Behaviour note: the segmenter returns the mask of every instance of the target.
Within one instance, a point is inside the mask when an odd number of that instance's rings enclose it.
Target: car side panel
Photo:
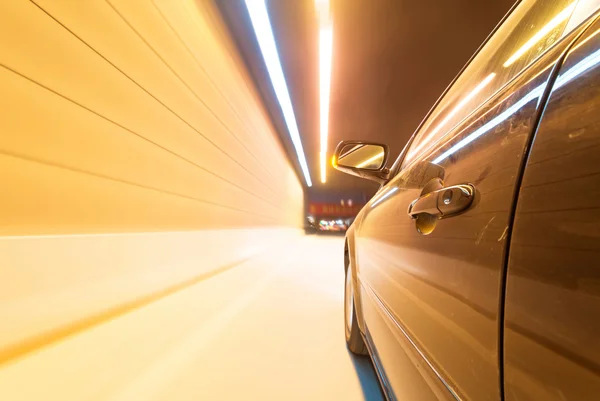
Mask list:
[[[416,398],[406,392],[410,385],[402,375],[387,374],[397,399],[451,399],[500,400],[499,318],[505,260],[506,235],[509,227],[515,192],[525,154],[542,106],[541,101],[555,65],[572,41],[574,33],[556,46],[447,135],[447,140],[427,159],[441,169],[445,186],[472,183],[478,189],[474,206],[464,214],[439,221],[434,231],[426,237],[418,233],[414,221],[407,216],[408,205],[420,196],[421,190],[430,177],[417,166],[393,179],[382,192],[367,204],[361,225],[355,236],[361,283],[369,297],[363,296],[365,322],[373,341],[371,345],[381,357],[381,365],[386,372],[400,372],[425,367],[421,374],[435,377],[447,388],[444,397],[429,390]],[[406,356],[415,351],[422,357],[420,363]],[[382,318],[388,321],[385,325],[378,323]]]
[[[354,297],[357,320],[358,325],[361,332],[364,336],[366,330],[364,325],[363,312],[362,292],[360,290],[360,281],[358,277],[358,264],[356,259],[355,244],[355,228],[360,221],[360,212],[353,224],[349,228],[346,233],[345,239],[346,241],[345,258],[349,258],[344,262],[348,264],[344,268],[352,269],[353,287],[355,290]]]
[[[438,401],[442,400],[455,401],[446,388],[427,364],[423,360],[417,349],[410,342],[409,338],[403,335],[377,297],[370,290],[368,286],[362,286],[362,293],[363,312],[369,319],[366,335],[371,355],[374,360],[383,386],[392,400],[429,401]],[[389,353],[390,349],[397,349],[399,353]],[[405,361],[405,363],[394,363],[394,361]],[[374,343],[378,347],[373,347]]]
[[[545,112],[538,128],[524,175],[518,200],[510,248],[507,283],[505,318],[505,397],[506,401],[549,400],[600,400],[600,22],[596,21],[570,50],[551,92]]]

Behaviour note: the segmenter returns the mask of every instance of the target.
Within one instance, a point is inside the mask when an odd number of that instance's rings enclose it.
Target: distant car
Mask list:
[[[387,168],[388,150],[385,145],[353,141],[341,142],[332,161],[336,169],[381,183],[380,189],[360,212],[345,238],[345,330],[348,349],[357,354],[370,354],[387,397],[392,400],[600,400],[600,25],[597,0],[524,0],[517,4],[432,108],[397,160]]]
[[[321,219],[319,222],[318,228],[320,231],[337,232],[345,232],[349,225],[346,220],[340,219]]]

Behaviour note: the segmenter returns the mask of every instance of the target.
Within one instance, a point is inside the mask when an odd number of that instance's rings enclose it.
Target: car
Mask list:
[[[348,225],[346,220],[333,218],[334,219],[321,219],[319,222],[319,231],[336,232],[346,232]]]
[[[436,102],[396,160],[388,164],[389,150],[386,145],[364,141],[341,141],[331,162],[338,170],[380,183],[381,187],[358,214],[345,236],[344,256],[345,278],[345,338],[350,352],[370,355],[386,397],[391,400],[506,400],[595,400],[600,398],[600,155],[600,2],[596,0],[524,0],[516,4]]]

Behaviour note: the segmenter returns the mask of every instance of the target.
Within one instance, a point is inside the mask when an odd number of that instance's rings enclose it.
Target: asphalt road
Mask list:
[[[65,401],[104,400],[119,401],[154,400],[176,401],[221,400],[383,400],[370,359],[352,357],[345,347],[343,329],[343,237],[307,236],[254,258],[119,317],[68,337],[0,367],[0,399],[15,401]]]

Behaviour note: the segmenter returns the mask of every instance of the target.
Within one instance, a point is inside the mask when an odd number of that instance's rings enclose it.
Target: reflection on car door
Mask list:
[[[506,294],[504,344],[505,380],[505,397],[506,401],[563,400],[591,400],[600,398],[600,162],[598,155],[600,147],[600,20],[586,32],[570,50],[554,84],[527,163],[518,199],[509,253]]]
[[[563,33],[563,29],[574,6],[573,1],[525,1],[515,10],[515,21],[507,20],[472,63],[479,78],[475,82],[469,77],[457,80],[458,90],[446,94],[451,105],[434,117],[434,124],[425,124],[415,137],[399,174],[366,205],[363,219],[356,233],[356,245],[359,281],[368,341],[378,363],[386,373],[386,380],[397,398],[415,400],[443,399],[500,400],[499,333],[507,232],[513,211],[515,192],[531,137],[543,104],[543,99],[556,64],[578,32]],[[468,184],[475,188],[474,201],[464,210],[454,209],[458,214],[438,219],[422,214],[413,219],[409,215],[409,208],[414,208],[418,199],[423,210],[441,217],[447,198],[451,207],[455,199],[445,193],[444,189]],[[521,50],[537,33],[558,17],[563,18],[545,33],[544,45]],[[439,193],[437,207],[424,195]],[[493,42],[499,36],[503,46]]]

